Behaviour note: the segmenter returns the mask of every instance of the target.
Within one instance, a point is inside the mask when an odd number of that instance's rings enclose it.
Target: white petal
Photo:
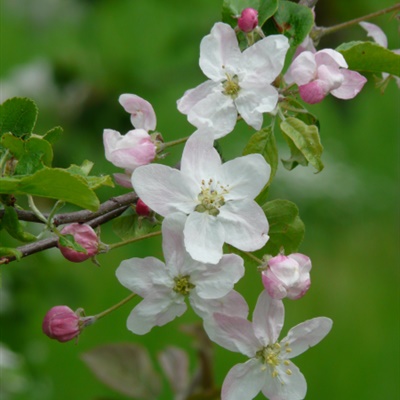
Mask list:
[[[272,400],[302,400],[305,398],[307,390],[307,384],[305,378],[296,365],[291,362],[288,366],[280,365],[276,368],[279,375],[274,378],[271,374],[267,374],[267,379],[263,388],[262,391],[265,396]],[[291,370],[288,375],[287,370]]]
[[[224,163],[218,173],[218,178],[223,185],[228,188],[229,192],[225,197],[226,201],[231,200],[246,199],[254,199],[260,192],[269,180],[271,168],[264,158],[259,154],[250,154],[245,156],[239,157]]]
[[[161,164],[153,164],[140,167],[135,170],[132,176],[132,185],[138,195],[146,205],[160,215],[165,216],[173,212],[180,211],[187,214],[193,210],[197,203],[198,190],[188,178],[183,175],[180,171]]]
[[[266,217],[260,206],[252,200],[246,199],[241,200],[229,201],[221,208],[218,216],[225,231],[225,242],[243,251],[254,251],[263,247],[269,239],[268,233],[269,225]]]
[[[170,272],[170,276],[175,276],[179,274],[179,271],[183,269],[187,256],[186,247],[185,249],[183,231],[187,217],[182,213],[172,213],[165,218],[162,224],[163,252],[167,267]]]
[[[132,94],[123,94],[119,97],[119,101],[126,111],[131,114],[131,121],[133,126],[137,129],[143,129],[147,131],[151,131],[155,130],[156,126],[156,116],[153,108],[151,104],[147,101],[136,95]]]
[[[128,318],[127,322],[127,326],[133,333],[141,335],[148,333],[154,326],[163,326],[177,317],[181,316],[187,309],[183,296],[179,296],[169,290],[161,290],[157,288],[157,292],[145,298],[133,309]]]
[[[207,329],[206,325],[211,326],[214,322],[212,316],[215,313],[219,313],[247,319],[249,309],[246,301],[241,294],[232,289],[226,296],[216,299],[211,299],[205,300],[199,297],[196,292],[192,292],[190,296],[190,301],[193,309],[201,318],[205,319],[205,328],[212,341],[213,339],[210,335],[210,333]]]
[[[244,268],[243,259],[237,255],[233,254],[227,254],[222,257],[218,264],[214,265],[207,265],[207,267],[203,269],[198,269],[191,274],[191,280],[196,286],[194,290],[198,296],[204,299],[216,299],[224,296],[233,289],[234,284],[242,278],[244,274]]]
[[[274,87],[268,84],[255,84],[249,85],[241,87],[238,98],[235,100],[235,104],[239,113],[248,125],[252,126],[255,130],[261,130],[263,120],[262,113],[271,112],[275,109],[278,101],[278,92]]]
[[[250,400],[257,396],[265,382],[265,371],[262,370],[260,361],[256,359],[251,359],[246,362],[247,363],[235,365],[228,373],[223,383],[221,395],[221,400]]]
[[[222,23],[216,23],[212,29],[210,34],[204,37],[201,42],[200,49],[200,67],[205,75],[209,78],[215,81],[218,81],[226,79],[225,72],[230,73],[235,72],[236,66],[241,55],[235,32],[228,24]]]
[[[220,84],[211,80],[209,80],[199,85],[193,89],[187,90],[184,94],[182,98],[177,101],[177,107],[180,112],[187,115],[190,111],[198,102],[202,100],[210,94],[214,92],[218,88],[220,88]]]
[[[154,286],[160,287],[158,286],[173,287],[173,281],[167,272],[164,263],[153,257],[147,257],[143,259],[133,258],[122,261],[116,272],[116,276],[122,285],[142,297],[146,297],[154,291]]]
[[[303,51],[299,56],[294,59],[290,67],[290,75],[293,80],[293,82],[300,86],[308,83],[316,78],[316,71],[317,65],[315,59],[315,54],[309,51]],[[287,83],[292,83],[291,81],[287,79]]]
[[[254,357],[257,351],[261,349],[262,345],[254,334],[252,323],[245,318],[232,316],[219,313],[214,313],[213,316],[215,324],[214,328],[214,333],[212,336],[214,341],[221,346],[227,349],[235,352],[239,352],[250,357]]]
[[[363,21],[358,24],[367,31],[367,36],[373,38],[375,42],[382,46],[382,47],[387,48],[388,44],[386,35],[385,34],[380,27],[374,24],[366,22]]]
[[[355,71],[343,69],[341,72],[344,79],[340,87],[331,91],[331,94],[338,98],[343,99],[349,99],[353,98],[360,92],[367,80],[364,76]]]
[[[264,346],[274,344],[277,340],[283,326],[284,318],[284,309],[283,302],[280,300],[272,299],[268,294],[266,290],[263,290],[258,299],[253,315],[253,324],[254,332],[256,336]]]
[[[324,317],[319,317],[306,321],[296,326],[289,331],[287,336],[280,342],[283,347],[287,341],[292,351],[286,355],[290,358],[295,357],[321,341],[330,331],[333,323],[331,319]]]
[[[185,226],[184,233],[184,237],[186,249],[192,258],[201,262],[214,264],[218,263],[222,256],[223,255],[222,248],[224,241],[224,229],[217,218],[206,213],[193,212],[188,217]]]
[[[211,94],[193,106],[188,114],[188,120],[190,123],[198,128],[211,130],[214,134],[215,139],[222,137],[229,133],[234,129],[237,119],[237,110],[231,97],[225,95],[220,91]]]
[[[246,80],[250,79],[254,82],[272,83],[282,70],[284,63],[286,54],[289,47],[288,39],[283,35],[270,35],[246,49],[242,54],[243,70],[245,68]]]
[[[181,172],[192,179],[198,186],[198,190],[195,197],[200,194],[202,180],[209,180],[210,178],[214,178],[215,172],[221,165],[221,159],[215,148],[213,147],[214,139],[212,131],[208,130],[199,130],[192,134],[185,146],[182,157],[181,166]]]
[[[317,66],[324,65],[335,67],[347,68],[349,66],[348,65],[344,58],[342,54],[332,49],[324,49],[315,53],[315,61],[316,59]]]

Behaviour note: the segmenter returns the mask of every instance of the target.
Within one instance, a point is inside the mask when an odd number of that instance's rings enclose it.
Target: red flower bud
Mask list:
[[[238,26],[240,30],[246,33],[253,31],[256,28],[258,24],[258,11],[252,8],[247,8],[242,11],[241,15],[238,20]]]
[[[82,246],[87,252],[79,252],[70,248],[61,246],[58,242],[58,246],[63,256],[67,259],[72,262],[81,262],[86,260],[92,257],[98,253],[99,247],[99,240],[94,230],[89,225],[85,224],[74,223],[64,227],[61,231],[62,234],[69,234],[73,235],[75,242]]]
[[[149,207],[140,199],[138,199],[136,206],[136,212],[139,216],[143,216],[145,217],[149,216],[151,211]]]

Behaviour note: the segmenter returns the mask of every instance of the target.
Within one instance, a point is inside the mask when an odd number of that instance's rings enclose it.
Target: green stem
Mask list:
[[[118,303],[104,311],[94,316],[94,319],[97,320],[107,315],[120,307],[131,300],[132,298],[136,296],[136,293],[133,293]]]
[[[264,264],[262,260],[261,260],[257,257],[255,256],[251,253],[247,252],[243,252],[244,254],[256,262],[261,265]]]
[[[3,168],[7,160],[7,158],[9,155],[10,154],[9,149],[7,149],[4,154],[2,158],[0,160],[0,173],[2,177],[3,174]]]
[[[361,22],[393,11],[400,10],[400,3],[394,4],[396,5],[381,10],[361,17],[336,25],[327,28],[321,27],[317,27],[310,35],[314,41],[319,42],[320,38],[326,35],[348,27],[357,24]]]
[[[33,212],[39,220],[40,220],[46,224],[46,226],[48,225],[48,221],[45,217],[36,206],[34,202],[33,198],[31,195],[27,195],[29,205]]]
[[[111,250],[120,247],[124,246],[124,245],[132,243],[145,239],[161,235],[161,231],[157,231],[145,235],[133,238],[128,239],[124,241],[108,245],[108,250]]]
[[[165,143],[162,143],[160,147],[161,150],[163,150],[169,147],[170,147],[186,142],[188,140],[189,136],[187,137],[186,137]]]

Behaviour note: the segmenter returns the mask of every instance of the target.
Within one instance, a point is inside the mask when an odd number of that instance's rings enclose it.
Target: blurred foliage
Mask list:
[[[320,120],[324,170],[316,175],[311,167],[286,171],[280,164],[269,194],[271,199],[284,198],[297,203],[307,232],[300,251],[311,256],[313,263],[311,290],[299,302],[286,302],[286,319],[284,331],[303,320],[323,315],[334,319],[333,330],[319,346],[294,360],[306,377],[309,386],[307,400],[395,399],[399,397],[399,312],[398,225],[399,91],[392,81],[383,95],[374,86],[374,77],[369,73],[367,85],[354,100],[342,101],[330,97],[308,109]],[[64,128],[64,133],[55,146],[54,167],[67,167],[72,163],[80,165],[84,159],[94,160],[94,174],[118,172],[116,168],[105,161],[102,144],[102,129],[110,128],[125,132],[131,128],[129,118],[117,101],[120,93],[135,93],[151,102],[158,117],[157,128],[168,141],[194,132],[185,117],[176,111],[176,101],[185,91],[204,81],[198,62],[200,40],[221,17],[221,1],[207,0],[140,0],[2,0],[0,7],[0,79],[2,99],[14,96],[33,97],[41,112],[35,129],[44,133],[57,124]],[[125,321],[137,299],[82,333],[78,344],[51,341],[41,333],[42,318],[51,306],[65,304],[73,308],[83,307],[89,315],[102,311],[129,294],[114,278],[114,270],[125,257],[161,256],[160,238],[128,246],[99,257],[101,268],[87,262],[76,265],[67,262],[53,249],[1,268],[0,314],[1,342],[15,355],[8,357],[1,353],[2,400],[125,399],[99,383],[80,359],[80,355],[98,345],[120,342],[145,343],[155,363],[157,353],[172,343],[190,350],[191,340],[179,330],[179,325],[196,319],[192,311],[162,328],[156,328],[144,337],[133,336],[126,328]],[[319,25],[330,26],[392,5],[391,1],[358,0],[318,2],[315,19]],[[226,159],[238,156],[253,131],[240,123],[236,131],[219,141]],[[246,276],[237,286],[253,308],[262,285],[255,268],[249,264]],[[355,26],[323,38],[319,47],[334,47],[352,40],[366,40],[365,31]],[[245,358],[216,347],[215,370],[217,382],[221,383],[231,365]],[[373,19],[388,35],[389,49],[399,48],[397,21],[388,15]],[[102,201],[127,190],[121,188],[102,188],[97,192]],[[119,240],[108,225],[102,227],[102,239],[106,244]],[[172,166],[179,161],[181,147],[173,150],[165,161]],[[45,212],[52,204],[44,199],[37,207]],[[14,244],[12,237],[1,237],[2,244]],[[278,147],[283,147],[284,139],[278,136]],[[169,392],[161,400],[172,399]]]

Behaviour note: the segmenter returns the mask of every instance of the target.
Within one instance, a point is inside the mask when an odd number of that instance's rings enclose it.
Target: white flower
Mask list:
[[[286,53],[289,47],[288,40],[284,35],[274,35],[264,38],[242,52],[240,51],[235,32],[230,26],[224,23],[216,23],[210,34],[203,38],[200,48],[200,67],[205,75],[210,79],[197,87],[186,92],[178,102],[178,111],[188,115],[189,122],[198,128],[208,127],[213,130],[216,138],[224,136],[233,130],[239,113],[247,124],[258,130],[261,129],[263,118],[262,113],[271,112],[275,109],[278,99],[278,92],[271,84],[282,70]]]
[[[304,322],[291,329],[286,337],[279,342],[277,340],[283,325],[284,315],[284,309],[282,301],[273,299],[264,290],[259,297],[253,316],[253,323],[244,318],[226,315],[219,313],[214,314],[214,329],[213,340],[222,346],[232,351],[240,352],[250,358],[247,362],[235,365],[228,373],[222,386],[221,400],[252,400],[261,390],[264,395],[272,400],[299,400],[304,399],[307,389],[305,378],[297,367],[290,360],[320,342],[329,332],[332,326],[332,322],[329,318],[319,317]]]
[[[263,247],[268,239],[268,222],[262,208],[253,200],[269,180],[270,167],[260,154],[251,154],[221,164],[221,158],[213,146],[213,134],[208,131],[196,131],[188,140],[183,152],[180,171],[164,165],[153,164],[137,168],[132,175],[132,184],[139,197],[153,210],[164,217],[176,212],[188,215],[184,230],[185,247],[193,259],[204,262],[217,263],[222,255],[222,247],[225,242],[243,251],[254,251]]]
[[[123,261],[116,271],[116,275],[120,283],[143,298],[142,302],[137,305],[129,315],[127,323],[128,329],[137,334],[144,334],[148,332],[155,326],[162,326],[184,313],[187,308],[184,298],[188,297],[194,311],[203,318],[210,316],[216,310],[230,314],[235,304],[242,304],[241,296],[232,290],[234,285],[244,274],[243,259],[236,254],[228,254],[223,256],[218,264],[214,265],[201,263],[193,260],[185,250],[183,235],[183,229],[186,217],[180,213],[176,213],[165,219],[162,227],[165,264],[154,257],[148,257],[143,259],[133,258]]]

